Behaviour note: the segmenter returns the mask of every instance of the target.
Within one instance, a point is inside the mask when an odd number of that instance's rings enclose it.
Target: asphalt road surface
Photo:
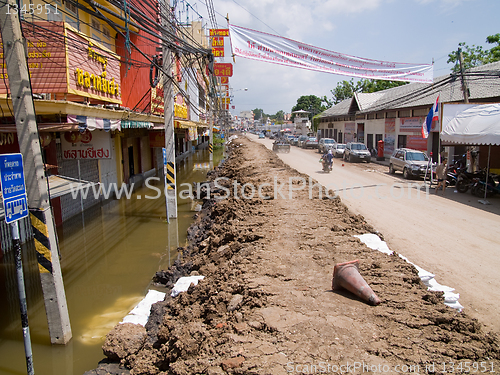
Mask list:
[[[389,175],[387,167],[374,163],[349,163],[335,158],[332,173],[324,173],[319,162],[320,155],[317,150],[304,150],[292,145],[290,153],[278,153],[279,157],[286,163],[300,172],[308,175],[321,184],[335,191],[346,205],[356,214],[361,214],[377,230],[382,233],[390,249],[405,256],[415,264],[434,274],[438,283],[455,288],[455,292],[460,294],[459,302],[464,306],[464,311],[484,324],[487,329],[500,333],[500,216],[500,198],[488,198],[490,205],[483,205],[469,193],[457,193],[453,187],[448,187],[443,195],[436,195],[433,188],[426,191],[423,180],[404,180],[401,174]],[[271,149],[273,141],[268,139],[258,139],[257,135],[247,134],[248,138]]]

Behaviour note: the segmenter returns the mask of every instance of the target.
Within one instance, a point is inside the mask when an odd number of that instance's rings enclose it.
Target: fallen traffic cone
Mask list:
[[[378,305],[381,301],[376,295],[359,273],[358,266],[359,268],[359,260],[356,260],[337,264],[334,267],[332,285],[332,290],[339,290],[341,287],[355,294],[359,297],[373,305]]]
[[[342,163],[342,167],[344,167],[344,163]]]

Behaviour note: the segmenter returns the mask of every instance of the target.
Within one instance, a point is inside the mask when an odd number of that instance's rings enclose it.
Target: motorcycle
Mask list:
[[[473,196],[480,197],[490,197],[500,193],[500,185],[491,175],[488,179],[488,183],[486,185],[485,179],[476,178],[473,183],[471,187],[471,192]],[[486,195],[484,194],[486,189]]]
[[[321,159],[321,160],[323,168],[323,172],[329,173],[332,169],[333,163],[333,159],[332,161],[328,161],[328,159],[324,158]]]

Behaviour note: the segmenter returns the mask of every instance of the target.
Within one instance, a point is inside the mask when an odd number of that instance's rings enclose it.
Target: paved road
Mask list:
[[[283,161],[300,172],[308,175],[323,185],[335,190],[344,202],[354,213],[363,215],[370,224],[383,234],[389,248],[405,256],[415,264],[435,274],[438,283],[455,288],[460,295],[460,303],[465,307],[464,311],[481,321],[489,329],[500,333],[500,242],[500,198],[490,199],[491,205],[484,206],[474,197],[469,194],[456,193],[453,188],[448,188],[443,196],[435,194],[432,188],[427,195],[425,190],[418,189],[417,185],[423,185],[423,180],[405,181],[400,174],[388,175],[387,167],[372,163],[345,163],[339,159],[335,159],[332,173],[323,173],[319,162],[320,154],[315,150],[305,150],[292,146],[291,152],[278,154]],[[249,133],[248,138],[272,148],[272,140],[259,138]]]

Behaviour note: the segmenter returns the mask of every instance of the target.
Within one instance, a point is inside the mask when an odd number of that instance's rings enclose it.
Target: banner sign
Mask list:
[[[68,132],[64,132],[64,136],[61,137],[61,146],[63,154],[62,155],[63,160],[84,159],[108,159],[112,158],[112,151],[111,140],[109,132],[97,131],[92,132],[86,130],[82,133],[78,131]]]
[[[400,132],[420,132],[422,127],[422,121],[423,121],[421,117],[415,117],[413,118],[401,118],[400,121]]]
[[[433,83],[433,64],[416,64],[391,62],[374,60],[347,55],[312,46],[289,39],[233,25],[229,25],[230,37],[234,55],[256,60],[299,68],[329,73],[369,79],[389,80],[428,83]]]

